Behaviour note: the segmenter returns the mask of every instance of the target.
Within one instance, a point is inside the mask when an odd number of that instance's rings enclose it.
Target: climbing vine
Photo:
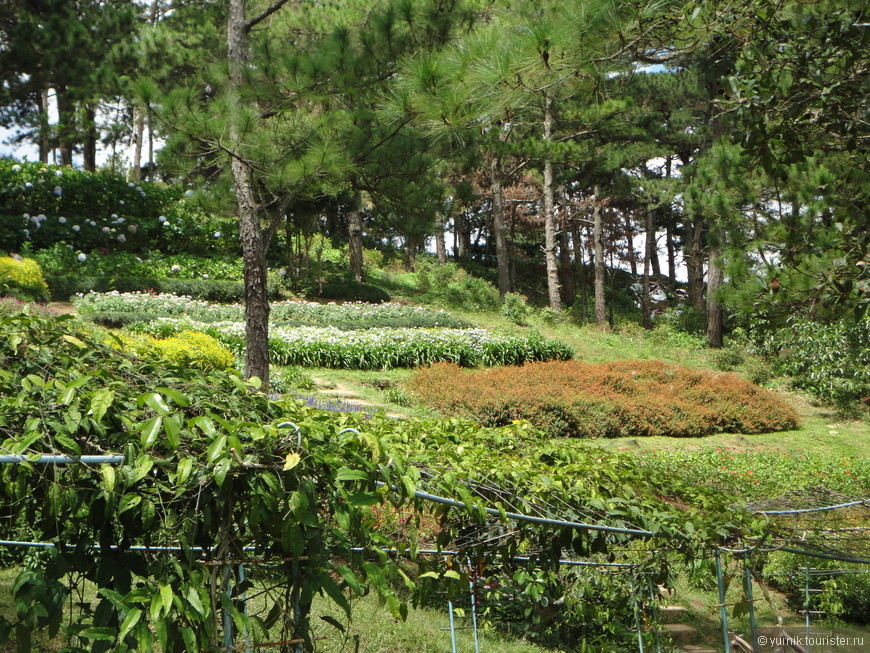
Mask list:
[[[686,485],[672,475],[643,469],[626,454],[554,446],[525,421],[490,430],[459,419],[403,422],[316,411],[293,399],[271,400],[232,370],[197,371],[127,354],[104,343],[109,334],[94,334],[75,320],[20,314],[0,316],[0,446],[4,455],[21,455],[21,462],[0,467],[3,538],[31,538],[53,544],[42,564],[23,570],[14,585],[16,619],[0,619],[1,638],[16,637],[19,651],[31,651],[31,633],[38,629],[65,637],[68,651],[215,651],[242,641],[290,650],[313,650],[310,615],[313,596],[322,593],[349,613],[352,596],[375,591],[398,618],[408,613],[403,597],[422,597],[436,585],[467,588],[469,568],[450,569],[418,554],[414,527],[397,534],[380,529],[371,512],[389,503],[409,515],[431,514],[437,522],[437,546],[461,548],[466,556],[526,556],[530,572],[511,581],[521,591],[540,585],[548,590],[530,594],[538,607],[562,596],[584,596],[567,590],[571,581],[553,573],[560,558],[626,559],[665,583],[674,556],[698,557],[712,545],[759,526],[749,515],[728,509],[728,498],[712,489]],[[122,463],[57,465],[38,462],[45,455],[82,455],[123,454]],[[612,530],[516,521],[513,512],[551,516],[563,521],[609,525]],[[85,582],[97,590],[94,600],[69,599]],[[422,489],[451,500],[436,505],[418,494]],[[243,597],[256,593],[255,608],[245,609]]]

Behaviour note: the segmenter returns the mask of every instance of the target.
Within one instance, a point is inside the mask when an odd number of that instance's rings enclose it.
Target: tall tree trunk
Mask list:
[[[496,249],[497,273],[499,294],[502,299],[510,291],[509,254],[506,235],[505,207],[502,184],[500,158],[495,155],[490,162],[491,182],[493,232]]]
[[[545,155],[543,175],[543,209],[545,221],[545,257],[546,263],[548,295],[550,308],[554,311],[561,311],[561,302],[559,286],[558,267],[556,252],[556,222],[554,206],[553,171],[551,154],[548,150]],[[544,127],[544,140],[547,147],[552,140],[552,125],[553,121],[552,98],[547,94],[545,98]]]
[[[644,270],[643,275],[642,301],[643,323],[645,329],[652,329],[652,320],[651,291],[650,272],[652,260],[654,256],[654,243],[655,239],[653,218],[653,214],[651,208],[647,207],[645,214],[645,243],[643,263]]]
[[[46,164],[49,162],[49,154],[51,149],[51,145],[49,115],[49,89],[45,86],[41,92],[40,96],[39,119],[39,162]]]
[[[459,260],[467,260],[470,250],[470,231],[465,211],[462,211],[456,215],[454,222],[454,226],[456,246],[455,257]]]
[[[436,230],[434,236],[437,260],[440,265],[443,265],[447,263],[447,255],[445,233],[445,223],[446,223],[444,214],[439,212],[436,216]]]
[[[624,213],[625,217],[625,230],[628,243],[627,246],[628,260],[631,272],[633,278],[636,278],[638,273],[636,252],[634,246],[634,240],[635,234],[632,223],[632,211],[627,211]]]
[[[723,271],[719,257],[721,252],[719,243],[711,243],[709,251],[707,294],[707,343],[710,347],[719,348],[723,347],[723,322],[721,305],[717,295],[723,279]]]
[[[703,225],[699,217],[693,222],[687,218],[684,222],[685,241],[684,248],[684,258],[687,271],[687,282],[690,304],[698,311],[702,313],[706,310],[703,293],[703,283],[704,271],[702,245]]]
[[[411,272],[415,271],[417,251],[419,246],[417,241],[411,237],[407,237],[404,244],[405,256],[405,267],[406,271]]]
[[[358,198],[355,198],[354,205],[348,213],[349,255],[349,265],[351,273],[356,281],[362,282],[364,277],[364,267],[362,233],[362,217]]]
[[[71,166],[73,162],[73,154],[75,143],[75,107],[65,88],[59,85],[55,89],[56,98],[58,110],[58,139],[60,158],[60,164],[64,166]]]
[[[134,127],[130,168],[127,176],[129,181],[139,182],[142,178],[141,171],[142,148],[145,124],[145,116],[144,111],[134,105],[133,108],[133,121]]]
[[[673,233],[673,226],[671,222],[668,222],[666,226],[666,248],[667,252],[668,274],[669,279],[673,284],[676,280],[675,247]]]
[[[91,172],[96,172],[96,167],[97,134],[95,121],[96,117],[95,105],[90,104],[86,104],[84,110],[83,141],[83,166],[86,171]]]
[[[231,168],[239,218],[244,270],[246,339],[245,362],[245,378],[259,377],[266,388],[269,380],[268,318],[270,308],[268,300],[265,257],[257,205],[254,196],[254,182],[252,168],[237,150],[231,157]],[[229,142],[236,148],[242,142],[239,124],[239,93],[244,81],[244,72],[247,60],[248,46],[244,0],[230,0],[227,28],[227,54],[229,71],[228,90],[230,113],[228,129]]]
[[[593,220],[594,277],[595,322],[599,325],[603,325],[607,322],[605,296],[605,266],[604,255],[602,214],[598,186],[594,188]]]

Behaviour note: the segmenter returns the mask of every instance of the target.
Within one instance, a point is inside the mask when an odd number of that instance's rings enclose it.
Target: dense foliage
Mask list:
[[[306,637],[311,595],[320,591],[345,608],[348,594],[374,589],[386,596],[397,616],[403,612],[388,579],[403,576],[382,549],[390,544],[366,515],[369,506],[403,499],[417,484],[467,503],[468,509],[439,509],[438,544],[482,547],[492,553],[494,545],[467,538],[468,524],[477,523],[482,532],[500,532],[503,527],[471,505],[481,501],[498,509],[560,497],[560,519],[598,520],[667,536],[668,549],[687,552],[753,523],[744,512],[727,510],[728,497],[713,490],[697,488],[664,471],[649,471],[628,455],[566,450],[549,444],[525,422],[489,432],[462,420],[403,422],[320,413],[293,401],[271,402],[232,371],[207,372],[126,356],[94,339],[77,321],[19,314],[3,315],[0,345],[0,430],[5,451],[34,458],[36,454],[124,454],[121,464],[45,466],[29,462],[4,466],[2,491],[9,501],[4,530],[9,539],[29,537],[57,544],[40,568],[23,570],[15,588],[18,622],[2,622],[4,635],[14,628],[20,651],[27,651],[35,628],[59,632],[75,646],[92,651],[194,651],[214,648],[222,633],[221,611],[257,642],[273,637]],[[518,523],[499,546],[545,559],[570,554],[590,555],[631,539],[627,534],[563,530]],[[233,576],[236,595],[255,583],[264,589],[265,610],[241,613],[236,602],[223,597],[223,560],[253,559],[245,584]],[[517,577],[519,591],[529,592],[546,578],[547,592],[531,592],[541,607],[562,593],[570,579],[548,571]],[[96,603],[84,612],[58,610],[85,580],[98,587]],[[434,580],[462,592],[462,574],[445,575],[421,560],[419,589],[426,591]],[[666,578],[668,557],[641,553],[636,561]],[[290,417],[300,433],[277,426]],[[699,506],[689,509],[670,505],[674,499]],[[152,547],[178,546],[173,556]],[[372,482],[378,478],[387,484],[379,491]],[[620,590],[599,595],[615,599]]]
[[[49,290],[39,265],[34,259],[2,256],[0,260],[0,296],[9,296],[23,300],[40,301],[45,301],[48,297]]]
[[[522,367],[467,372],[449,364],[435,365],[417,372],[408,382],[408,388],[426,404],[441,411],[463,415],[490,425],[503,425],[517,419],[527,419],[556,437],[610,437],[664,435],[673,436],[698,436],[721,432],[757,433],[796,428],[797,417],[793,410],[775,395],[735,376],[718,374],[649,361],[625,361],[603,364],[592,364],[571,361],[526,365]]]
[[[9,540],[22,533],[57,545],[39,568],[23,570],[14,588],[18,622],[1,621],[4,639],[14,626],[19,651],[29,651],[31,634],[39,627],[62,633],[75,648],[96,651],[197,651],[215,648],[222,625],[216,613],[223,611],[256,642],[271,638],[307,638],[307,610],[314,592],[324,592],[346,609],[348,601],[331,574],[337,573],[358,592],[367,573],[391,600],[398,615],[398,603],[384,582],[394,568],[385,557],[375,566],[347,548],[366,543],[360,507],[382,500],[377,494],[356,492],[358,481],[380,473],[390,484],[394,468],[384,468],[376,438],[339,433],[342,421],[306,410],[294,402],[271,402],[232,371],[201,371],[144,356],[132,358],[98,342],[76,322],[20,314],[0,316],[0,433],[4,450],[13,454],[122,454],[121,464],[50,466],[24,462],[1,469],[7,511],[3,529]],[[265,613],[243,615],[222,591],[224,573],[238,557],[266,558],[260,577],[269,578]],[[67,613],[62,607],[85,580],[98,587],[96,603],[86,610]],[[296,420],[300,435],[274,425],[289,418]],[[356,559],[362,564],[355,573],[342,564]],[[147,547],[178,546],[171,554]]]

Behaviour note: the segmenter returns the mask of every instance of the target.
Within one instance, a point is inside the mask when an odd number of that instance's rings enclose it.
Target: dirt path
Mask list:
[[[376,410],[378,409],[387,409],[383,404],[374,403],[363,398],[351,387],[341,383],[337,383],[317,377],[311,377],[317,387],[316,393],[326,399],[332,399],[349,403],[358,406],[363,409],[371,408]],[[407,415],[395,412],[385,412],[387,417],[398,419],[407,419]]]

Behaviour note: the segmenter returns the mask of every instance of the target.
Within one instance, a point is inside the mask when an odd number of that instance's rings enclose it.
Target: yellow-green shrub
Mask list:
[[[41,269],[38,263],[31,259],[19,259],[21,258],[5,257],[0,257],[0,296],[13,296],[18,298],[39,301],[44,301],[48,299],[49,293],[48,287],[43,277]]]
[[[161,340],[155,340],[154,343],[160,353],[161,357],[176,365],[194,367],[205,370],[230,368],[234,365],[235,359],[234,355],[216,339],[204,333],[189,331],[182,331],[176,336]]]
[[[189,330],[181,332],[175,336],[161,340],[145,334],[117,334],[104,342],[115,348],[137,356],[158,358],[176,365],[204,370],[227,369],[234,365],[235,359],[232,353],[217,340],[206,334]]]

